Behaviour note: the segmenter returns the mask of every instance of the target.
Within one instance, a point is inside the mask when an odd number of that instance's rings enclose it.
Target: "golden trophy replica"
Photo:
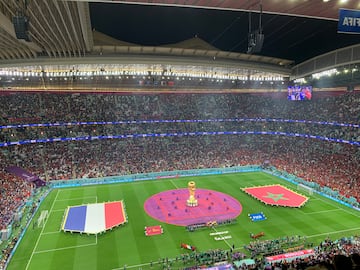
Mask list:
[[[189,197],[187,201],[187,206],[193,207],[198,206],[198,202],[195,197],[196,185],[194,181],[191,181],[188,183]]]

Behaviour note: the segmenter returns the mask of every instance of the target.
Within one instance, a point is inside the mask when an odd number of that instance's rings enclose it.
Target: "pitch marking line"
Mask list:
[[[169,181],[173,184],[176,189],[179,189],[179,187],[175,184],[173,180],[171,180]]]
[[[43,226],[39,236],[38,237],[31,254],[25,269],[26,270],[29,268],[31,260],[32,260],[33,256],[35,253],[35,251],[39,243],[41,236],[44,231],[44,229],[49,219],[47,218]],[[59,194],[59,190],[58,190],[54,201],[53,201],[52,205],[50,209],[50,213],[52,211],[55,204],[55,202]]]
[[[110,183],[104,183],[105,186],[109,184],[114,185],[122,185],[131,184],[131,185],[135,184],[139,184],[144,185],[145,183],[149,183],[152,181],[135,180],[131,180],[133,181],[129,181]],[[57,187],[58,190],[60,190],[60,192],[64,192],[68,191],[77,190],[81,187],[80,186],[78,187],[67,188],[65,187]],[[81,186],[83,187],[81,188],[91,189],[95,189],[100,188],[98,187],[103,185],[101,184],[96,183],[86,186]],[[154,178],[153,180],[155,180]]]
[[[78,248],[92,246],[97,245],[97,234],[95,238],[95,243],[81,245],[71,246],[60,248],[44,250],[42,250],[34,252],[34,254],[39,254],[44,253],[57,251],[70,249],[74,248]]]
[[[360,230],[360,227],[356,228],[355,228],[343,230],[336,231],[323,233],[312,235],[306,236],[307,238],[311,238],[321,236],[327,235],[340,233],[353,231]]]
[[[56,202],[63,201],[78,200],[92,198],[92,199],[95,198],[95,202],[96,204],[98,200],[97,196],[86,196],[88,197],[83,197],[71,198],[67,199],[55,200]],[[65,212],[66,208],[62,208],[60,209],[50,210],[49,213],[49,217],[51,213],[60,212]],[[57,231],[60,232],[62,231],[61,228]],[[48,233],[42,233],[43,235]],[[91,203],[93,203],[92,201]],[[88,202],[87,204],[89,204]]]
[[[74,248],[79,248],[84,247],[97,245],[98,241],[97,236],[96,234],[95,243],[88,244],[75,246],[63,247],[65,248],[51,249],[47,250],[35,251],[37,248],[41,238],[44,235],[59,233],[59,231],[55,232],[44,232],[47,222],[50,218],[47,218],[38,237],[34,247],[27,264],[25,270],[27,270],[29,267],[34,254],[37,254],[51,252],[60,250],[64,250]],[[55,198],[49,211],[49,215],[53,212],[64,211],[64,209],[61,209],[53,210],[56,201],[60,201],[62,200],[57,200],[59,194],[61,190],[57,190],[57,193]],[[90,198],[96,198],[96,203],[97,201],[97,196],[93,196]]]
[[[341,211],[343,209],[333,209],[331,210],[326,210],[314,212],[308,212],[310,213],[303,212],[303,214],[308,215],[314,214],[325,213],[337,211]]]
[[[142,263],[144,264],[132,265],[128,266],[126,265],[126,269],[127,269],[136,268],[141,269],[142,266],[149,266],[152,264],[150,263]],[[114,268],[110,270],[121,270],[125,269],[124,267],[119,267],[121,268]],[[153,262],[153,265],[158,264],[160,263],[158,262]]]
[[[223,239],[223,241],[229,246],[230,250],[232,247],[227,240],[228,239]],[[213,230],[217,233],[219,233],[219,231],[217,231],[215,227],[212,227]]]
[[[78,248],[92,246],[97,245],[96,243],[92,243],[92,244],[81,245],[65,247],[63,248],[52,249],[46,250],[37,251],[33,254],[38,254],[52,252],[64,250],[76,248]]]
[[[348,213],[349,214],[358,218],[360,218],[360,216],[346,209],[347,207],[342,208],[338,206],[339,203],[330,199],[328,199],[329,201],[324,200],[322,197],[319,197],[320,200],[327,204],[332,206],[333,207],[337,209],[339,209],[343,211]]]
[[[74,198],[64,199],[57,200],[58,202],[63,201],[78,200],[90,198],[96,198],[97,201],[97,196],[88,196],[86,197],[78,197]]]
[[[55,187],[61,192],[62,192],[74,190],[79,189],[80,185],[79,187],[65,188],[67,187]],[[85,187],[88,189],[94,189],[98,188],[97,185],[89,185],[87,186],[82,186]]]
[[[64,209],[55,209],[57,210],[52,210],[51,213],[59,212],[63,212],[66,210]]]
[[[80,198],[82,197],[68,199],[60,200],[56,200],[57,202],[62,201],[78,200],[89,198],[95,198],[95,202],[89,202],[80,204],[82,205],[94,203],[97,203],[98,201],[98,200],[97,196],[88,196],[90,197],[86,197]],[[60,209],[51,210],[51,212],[54,212],[65,211],[65,210],[67,207],[64,208],[64,207]],[[71,204],[70,206],[72,206]]]
[[[43,235],[56,234],[57,234],[61,231],[50,231],[52,232],[47,232],[41,234]]]

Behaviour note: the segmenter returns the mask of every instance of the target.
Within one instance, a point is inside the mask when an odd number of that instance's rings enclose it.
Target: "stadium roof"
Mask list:
[[[84,2],[56,1],[36,0],[27,2],[27,1],[8,0],[10,1],[0,1],[0,60],[34,58],[43,55],[50,57],[63,57],[80,56],[91,50],[93,42],[88,4]],[[26,35],[27,37],[19,39],[17,35]],[[18,26],[16,30],[15,24]]]
[[[260,0],[211,0],[207,1],[201,0],[195,0],[191,1],[185,0],[108,0],[88,0],[88,2],[116,3],[129,4],[154,5],[168,6],[189,7],[200,8],[235,11],[245,11],[254,10],[261,1],[262,3],[263,12],[273,14],[280,15],[278,14],[286,15],[316,18],[331,20],[337,20],[338,14],[340,8],[351,9],[360,9],[360,2],[351,0],[344,0],[340,1],[330,0],[268,0],[264,1]]]
[[[0,60],[34,58],[40,56],[57,57],[66,57],[83,56],[92,50],[97,37],[93,37],[92,28],[111,36],[115,39],[126,41],[126,45],[137,44],[155,46],[177,43],[181,48],[184,44],[180,42],[192,38],[196,35],[207,42],[211,47],[226,51],[245,53],[247,44],[248,12],[243,11],[259,12],[259,0],[239,0],[235,1],[225,0],[195,1],[179,0],[174,1],[164,0],[147,0],[117,1],[109,0],[89,1],[99,3],[90,3],[80,0],[71,1],[23,0],[0,1]],[[266,56],[293,60],[297,62],[313,57],[315,53],[323,53],[360,42],[359,37],[339,36],[334,38],[339,8],[355,9],[360,7],[359,1],[313,0],[309,1],[270,0],[261,2],[264,13],[263,25],[265,38],[264,50],[261,54]],[[28,27],[19,21],[18,26],[27,28],[28,41],[18,38],[14,26],[14,18],[26,18]],[[293,49],[304,48],[299,54],[306,54],[303,58],[294,56]],[[187,14],[180,7],[195,7],[197,11],[192,10]],[[169,9],[155,9],[155,5],[171,7],[169,21]],[[173,27],[173,33],[162,31],[168,27]],[[317,50],[321,38],[323,50]],[[313,43],[312,49],[303,45],[307,43]],[[314,50],[312,54],[305,53],[308,48]],[[179,28],[177,23],[184,24],[183,30]],[[324,33],[330,36],[330,40],[325,38]],[[226,35],[234,36],[231,41]],[[149,28],[153,29],[152,33],[147,33]],[[256,13],[253,20],[257,22]],[[139,23],[134,24],[132,18]],[[154,37],[149,40],[149,34]],[[122,28],[131,28],[131,31]],[[212,11],[216,13],[203,13]],[[297,17],[280,16],[289,15]],[[213,28],[214,32],[208,32]]]
[[[158,1],[135,1],[139,4],[122,4],[128,1],[114,1],[110,3],[90,3],[92,27],[99,31],[118,39],[137,44],[155,46],[178,42],[197,36],[211,45],[221,50],[242,53],[246,53],[248,48],[249,18],[251,14],[252,21],[251,30],[257,30],[259,22],[259,1],[214,1]],[[262,17],[262,29],[265,37],[263,47],[259,54],[266,56],[292,60],[297,64],[316,56],[329,52],[333,50],[360,43],[360,36],[338,33],[337,29],[338,25],[337,18],[340,7],[353,8],[357,6],[357,1],[350,1],[346,4],[337,4],[340,2],[334,0],[327,2],[320,0],[305,1],[301,0],[271,0],[263,2],[264,13]],[[323,18],[308,12],[310,10],[325,16],[325,11],[328,17]],[[201,3],[208,8],[189,8]],[[231,5],[233,9],[226,9],[225,4]],[[267,6],[269,2],[277,4]],[[296,16],[283,14],[301,14]],[[279,12],[272,12],[278,8]],[[159,3],[168,3],[165,6]],[[192,4],[183,4],[184,2]]]
[[[74,69],[74,65],[81,65],[88,70],[90,65],[98,67],[103,63],[111,67],[116,64],[141,63],[158,65],[165,64],[165,69],[171,68],[171,64],[185,65],[187,70],[192,69],[191,62],[206,69],[211,65],[227,68],[232,72],[241,70],[245,75],[247,69],[252,69],[256,73],[263,71],[267,74],[272,71],[280,75],[288,76],[291,71],[290,67],[294,63],[298,64],[312,57],[347,46],[360,43],[359,35],[341,35],[336,32],[338,8],[359,8],[358,1],[350,1],[296,0],[271,0],[267,1],[251,0],[212,0],[206,1],[194,0],[190,2],[186,0],[116,1],[88,1],[76,0],[72,1],[48,0],[11,0],[0,2],[0,68],[28,66],[28,72],[43,70],[53,64],[53,68],[61,70]],[[262,51],[257,54],[245,54],[248,44],[249,16],[255,28],[258,22],[260,1],[264,12],[262,18],[265,41]]]

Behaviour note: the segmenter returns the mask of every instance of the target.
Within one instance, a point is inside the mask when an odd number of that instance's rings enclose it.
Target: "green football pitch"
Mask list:
[[[147,181],[143,181],[106,185],[99,185],[71,188],[55,189],[45,198],[32,222],[36,221],[43,210],[49,210],[49,215],[43,226],[39,227],[30,224],[8,266],[9,270],[29,269],[33,270],[94,269],[104,270],[127,269],[162,269],[161,261],[166,257],[170,260],[190,251],[181,249],[180,244],[185,243],[196,247],[198,251],[206,251],[212,249],[219,249],[228,250],[234,245],[236,250],[246,253],[243,247],[251,241],[250,233],[264,232],[263,240],[295,235],[306,236],[308,240],[316,244],[328,237],[333,239],[360,234],[360,212],[354,210],[319,195],[308,195],[306,191],[300,192],[311,199],[301,208],[293,208],[279,207],[266,205],[243,192],[241,188],[245,187],[275,184],[280,184],[297,192],[296,186],[284,180],[262,172],[227,174],[196,177],[185,177]],[[219,226],[212,229],[208,228],[189,232],[184,227],[163,223],[147,215],[144,209],[144,202],[151,196],[163,191],[181,188],[186,188],[189,181],[195,181],[198,188],[213,190],[225,193],[237,199],[242,204],[242,211],[235,224]],[[68,206],[120,200],[124,201],[129,222],[103,234],[92,235],[64,232],[61,229],[64,213]],[[144,226],[162,225],[164,231],[162,235],[144,236]],[[248,214],[262,212],[266,215],[267,219],[263,221],[253,222],[249,219]],[[215,240],[211,233],[215,231],[227,231],[230,238],[223,240]],[[173,269],[181,268],[175,265]]]

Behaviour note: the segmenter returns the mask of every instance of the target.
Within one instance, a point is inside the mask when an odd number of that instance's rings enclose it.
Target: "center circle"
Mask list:
[[[198,205],[194,207],[187,206],[187,201],[189,197],[189,190],[186,188],[180,189],[168,190],[155,194],[147,199],[144,204],[144,209],[147,214],[153,218],[162,222],[175,225],[186,226],[193,224],[204,223],[211,221],[219,221],[233,219],[240,215],[242,210],[242,206],[239,201],[227,194],[212,190],[204,189],[196,189],[195,195]]]

